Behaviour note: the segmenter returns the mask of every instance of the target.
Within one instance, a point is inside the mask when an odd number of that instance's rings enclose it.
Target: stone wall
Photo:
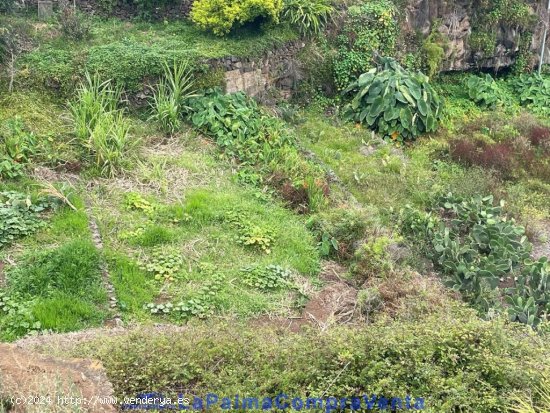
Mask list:
[[[224,72],[225,88],[228,93],[242,91],[251,96],[257,97],[272,90],[277,90],[283,98],[288,98],[292,93],[300,77],[300,72],[296,57],[299,52],[306,44],[298,40],[267,52],[264,56],[255,59],[251,58],[229,57],[208,62],[214,68],[221,68]]]

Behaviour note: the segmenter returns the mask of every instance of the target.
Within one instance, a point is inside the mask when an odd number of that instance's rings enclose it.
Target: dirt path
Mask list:
[[[73,412],[108,413],[117,411],[114,404],[113,389],[100,362],[82,359],[72,359],[64,360],[29,352],[14,345],[0,344],[0,399],[6,406],[8,412],[23,413]]]

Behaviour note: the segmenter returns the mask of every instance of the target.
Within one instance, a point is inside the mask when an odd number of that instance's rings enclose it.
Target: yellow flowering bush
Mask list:
[[[279,23],[279,17],[283,7],[283,0],[199,0],[194,2],[191,14],[192,21],[200,27],[206,30],[210,30],[215,34],[221,36],[228,34],[234,28],[263,17],[264,21]]]

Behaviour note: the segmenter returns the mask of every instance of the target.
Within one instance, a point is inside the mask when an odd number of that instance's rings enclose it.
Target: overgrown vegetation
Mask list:
[[[550,267],[546,257],[534,262],[529,259],[532,246],[524,235],[526,230],[502,214],[503,203],[499,206],[493,206],[493,196],[479,197],[468,200],[454,197],[450,194],[443,198],[438,206],[442,207],[442,218],[429,212],[423,213],[409,207],[401,212],[401,226],[405,232],[417,239],[425,239],[427,252],[447,277],[448,284],[454,289],[458,290],[484,314],[493,315],[500,308],[498,285],[509,280],[513,285],[505,290],[509,304],[508,311],[511,321],[515,320],[534,326],[546,320],[550,311],[549,276]]]
[[[530,30],[538,30],[525,0],[483,0],[470,10],[442,8],[418,19],[417,10],[397,1],[199,0],[191,3],[168,0],[98,0],[81,9],[63,6],[51,19],[38,21],[32,12],[0,15],[0,56],[0,341],[15,341],[27,335],[65,332],[117,325],[133,329],[78,334],[78,343],[54,336],[24,342],[53,352],[101,359],[119,398],[147,391],[263,395],[353,396],[361,393],[394,396],[413,395],[426,411],[475,413],[545,408],[544,385],[549,373],[550,256],[550,126],[547,119],[550,91],[548,76],[521,74],[534,65]],[[471,73],[442,73],[470,64]],[[469,37],[456,36],[470,22],[474,25]],[[506,34],[506,55],[496,41]],[[505,72],[498,64],[514,61]]]

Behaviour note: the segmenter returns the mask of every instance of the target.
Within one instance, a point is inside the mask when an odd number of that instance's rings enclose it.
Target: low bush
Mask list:
[[[347,117],[357,122],[364,123],[385,137],[401,142],[413,140],[419,135],[423,133],[436,131],[441,115],[442,103],[437,93],[429,83],[428,78],[421,73],[411,73],[404,69],[394,60],[387,58],[381,61],[382,69],[375,69],[363,74],[345,90],[345,93],[353,93],[354,97],[351,103],[346,106],[345,111]]]
[[[215,34],[221,36],[228,34],[231,30],[248,23],[268,22],[279,23],[279,17],[283,7],[283,0],[198,0],[193,3],[193,7],[191,13],[191,18],[193,22],[203,29],[211,31]]]
[[[510,392],[526,392],[540,383],[548,364],[548,351],[544,337],[537,337],[518,324],[511,325],[500,320],[482,321],[464,308],[447,314],[431,314],[421,320],[391,322],[380,320],[365,328],[336,327],[321,334],[313,329],[297,334],[281,334],[281,330],[256,325],[252,327],[233,321],[226,323],[213,321],[191,327],[192,335],[169,332],[151,333],[150,327],[119,335],[99,337],[88,343],[81,343],[71,353],[76,356],[98,358],[105,367],[118,397],[133,397],[144,390],[173,394],[185,387],[189,393],[204,398],[208,392],[222,396],[239,394],[261,398],[287,394],[289,403],[293,397],[347,397],[346,409],[350,408],[351,396],[373,395],[404,398],[407,394],[416,399],[423,398],[424,411],[446,413],[460,411],[467,413],[487,413],[505,410]]]
[[[453,159],[468,166],[480,166],[484,168],[493,169],[502,174],[504,178],[512,178],[518,166],[516,158],[517,154],[515,149],[510,142],[491,144],[481,140],[472,141],[465,139],[461,139],[450,142],[450,154]]]
[[[91,24],[85,16],[81,14],[71,7],[67,7],[59,13],[57,17],[57,20],[63,34],[70,40],[78,41],[86,39],[90,37]]]
[[[336,257],[341,260],[346,260],[352,258],[361,240],[365,237],[369,222],[363,211],[345,208],[334,209],[311,216],[305,225],[316,235],[320,252],[323,257]]]

